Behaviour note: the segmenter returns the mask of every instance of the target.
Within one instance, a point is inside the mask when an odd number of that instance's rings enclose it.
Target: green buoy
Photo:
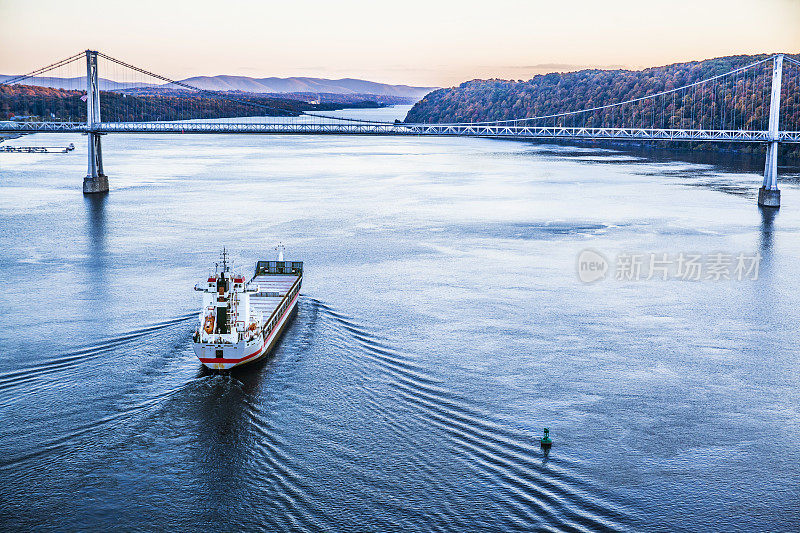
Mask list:
[[[545,449],[549,449],[550,448],[552,444],[552,440],[549,435],[549,428],[544,428],[544,436],[540,439],[541,447]]]

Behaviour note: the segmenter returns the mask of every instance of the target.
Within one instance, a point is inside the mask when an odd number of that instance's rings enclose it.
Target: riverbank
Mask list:
[[[25,134],[22,133],[0,133],[0,143],[4,142],[4,141],[21,137]]]
[[[308,112],[333,111],[337,110],[381,108],[400,103],[405,103],[405,99],[372,95],[314,95],[298,95],[294,98],[278,95],[268,95],[236,91],[216,93],[192,93],[182,90],[144,88],[124,91],[101,91],[101,116],[105,122],[132,122],[169,121],[261,116],[282,117],[295,117]],[[86,121],[86,103],[82,100],[85,91],[21,85],[0,86],[0,120],[22,119],[36,121]]]
[[[763,169],[766,153],[766,146],[761,143],[686,142],[676,141],[629,141],[574,139],[543,139],[530,141],[535,144],[547,144],[565,146],[576,146],[588,148],[610,149],[624,153],[652,153],[660,158],[666,157],[675,158],[688,162],[707,164],[721,164],[736,157],[750,168],[755,161]],[[779,150],[779,163],[781,167],[788,167],[791,172],[800,172],[800,146],[792,144],[781,144]]]

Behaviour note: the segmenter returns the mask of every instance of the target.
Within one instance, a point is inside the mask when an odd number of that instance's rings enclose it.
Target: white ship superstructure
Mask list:
[[[194,290],[202,292],[203,308],[199,316],[199,324],[194,334],[194,349],[198,358],[206,367],[216,370],[224,370],[255,361],[270,352],[286,326],[296,306],[302,281],[303,262],[283,261],[283,246],[278,246],[278,261],[257,261],[254,277],[247,282],[243,274],[234,273],[233,266],[228,260],[228,253],[223,250],[221,267],[203,283],[197,284]]]

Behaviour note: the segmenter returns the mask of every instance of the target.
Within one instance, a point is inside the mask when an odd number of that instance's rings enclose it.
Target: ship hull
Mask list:
[[[269,332],[260,334],[250,341],[241,341],[235,344],[226,343],[222,344],[203,342],[194,342],[193,347],[196,355],[201,363],[206,367],[212,370],[219,371],[228,370],[254,362],[262,359],[271,352],[290,321],[296,308],[299,295],[299,290],[284,311],[274,328]]]

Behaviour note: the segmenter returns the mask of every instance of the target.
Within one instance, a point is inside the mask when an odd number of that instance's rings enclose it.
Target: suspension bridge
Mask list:
[[[757,143],[767,146],[764,179],[758,195],[759,206],[780,207],[777,165],[779,146],[784,143],[800,143],[800,61],[780,53],[696,82],[628,100],[540,116],[477,122],[429,123],[387,122],[332,117],[313,110],[292,108],[280,102],[247,93],[213,91],[162,76],[96,51],[88,50],[41,68],[0,82],[0,87],[32,87],[26,103],[39,111],[21,121],[15,117],[0,121],[0,133],[80,133],[88,135],[88,170],[82,187],[85,194],[108,192],[108,179],[103,170],[101,135],[122,133],[195,134],[268,134],[436,136],[454,136],[509,139],[572,139],[630,141],[674,141],[731,143]],[[107,78],[100,78],[101,67]]]

